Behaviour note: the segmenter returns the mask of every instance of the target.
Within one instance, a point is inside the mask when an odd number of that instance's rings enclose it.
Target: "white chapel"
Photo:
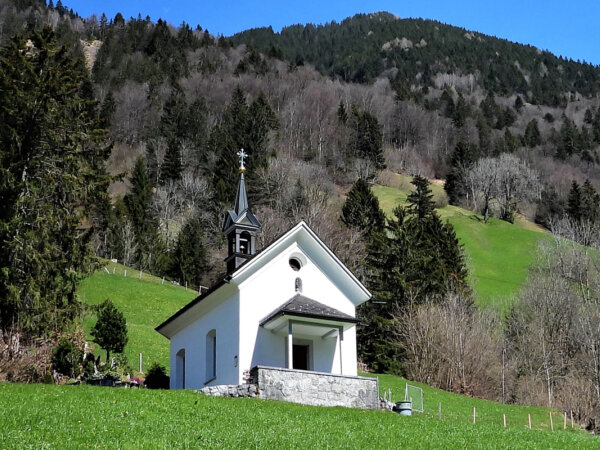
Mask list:
[[[191,388],[196,389],[219,385],[239,385],[246,382],[251,369],[258,366],[350,376],[357,376],[356,325],[356,307],[372,297],[367,289],[303,221],[299,223],[260,252],[256,251],[256,235],[262,226],[249,207],[244,178],[244,154],[242,150],[240,176],[234,209],[226,213],[223,228],[228,240],[227,273],[216,285],[195,299],[155,329],[170,340],[170,357],[171,389]]]

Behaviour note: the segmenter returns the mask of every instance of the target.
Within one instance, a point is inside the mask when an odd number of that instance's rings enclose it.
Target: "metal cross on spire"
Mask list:
[[[240,166],[239,170],[241,173],[245,172],[244,159],[248,156],[247,152],[246,154],[243,148],[238,151],[237,154],[240,158]]]

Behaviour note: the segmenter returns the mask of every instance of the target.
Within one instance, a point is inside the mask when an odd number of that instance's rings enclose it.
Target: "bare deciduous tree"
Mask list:
[[[501,377],[500,357],[502,350],[502,340],[499,317],[490,311],[474,311],[470,300],[453,294],[448,296],[443,304],[427,303],[395,317],[397,336],[406,352],[405,366],[408,377],[437,387],[456,392],[496,399],[500,397]]]
[[[131,221],[125,220],[121,227],[120,234],[121,243],[123,254],[123,263],[125,266],[129,266],[133,260],[137,251],[137,245],[134,230]]]
[[[503,154],[496,158],[482,158],[467,172],[466,179],[474,209],[481,210],[486,224],[490,216],[493,202],[497,203],[502,219],[509,219],[516,210],[520,201],[538,199],[540,195],[541,188],[537,172],[530,168],[528,164],[511,154]]]

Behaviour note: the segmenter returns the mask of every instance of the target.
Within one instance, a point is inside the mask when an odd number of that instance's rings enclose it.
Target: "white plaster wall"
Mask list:
[[[315,371],[332,373],[341,375],[339,357],[339,347],[338,338],[334,336],[324,339],[318,336],[313,338],[312,342],[313,344],[313,370]],[[332,353],[334,355],[333,360],[331,357]]]
[[[344,331],[342,350],[343,348],[342,357],[343,375],[356,376],[357,374],[357,354],[356,331],[356,326],[353,325],[352,327]]]
[[[333,283],[298,245],[294,242],[268,263],[240,284],[240,326],[239,369],[240,379],[244,370],[248,370],[256,365],[264,365],[285,367],[285,333],[276,335],[259,327],[260,321],[296,294],[295,287],[295,280],[298,276],[302,281],[302,295],[337,309],[355,317],[355,306]],[[354,327],[345,331],[342,348],[343,374],[356,375],[356,343]],[[307,261],[299,271],[294,271],[289,265],[289,258],[295,253],[302,253],[307,257]],[[325,363],[319,360],[318,367],[323,367]],[[317,370],[317,361],[315,361],[315,370]]]
[[[185,348],[185,366],[186,373],[185,380],[186,388],[200,389],[206,386],[206,335],[211,329],[216,329],[216,378],[207,385],[230,384],[240,384],[241,382],[235,358],[238,354],[239,344],[238,322],[239,318],[239,296],[236,290],[221,288],[231,297],[227,298],[216,294],[214,298],[206,298],[203,302],[207,302],[204,314],[185,327],[172,337],[170,345],[171,389],[179,388],[177,381],[179,377],[177,371],[176,354],[180,349]]]

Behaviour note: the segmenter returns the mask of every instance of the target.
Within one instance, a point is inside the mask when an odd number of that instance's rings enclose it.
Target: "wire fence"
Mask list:
[[[103,267],[103,272],[108,275],[118,275],[143,281],[149,281],[155,283],[159,283],[162,285],[170,285],[183,287],[188,290],[192,290],[200,294],[208,290],[208,287],[200,285],[193,285],[186,282],[182,282],[164,277],[158,277],[140,270],[127,267],[120,264],[116,260],[111,260],[107,265]]]
[[[387,389],[383,391],[384,397],[389,400],[395,402],[403,400],[412,402],[412,411],[428,417],[450,422],[494,425],[502,427],[554,431],[579,431],[581,426],[576,422],[572,411],[559,411],[541,407],[533,407],[513,405],[508,405],[492,402],[487,405],[482,406],[483,400],[475,399],[469,403],[468,397],[462,398],[457,402],[441,402],[436,399],[428,399],[422,388],[406,383],[402,392]]]

